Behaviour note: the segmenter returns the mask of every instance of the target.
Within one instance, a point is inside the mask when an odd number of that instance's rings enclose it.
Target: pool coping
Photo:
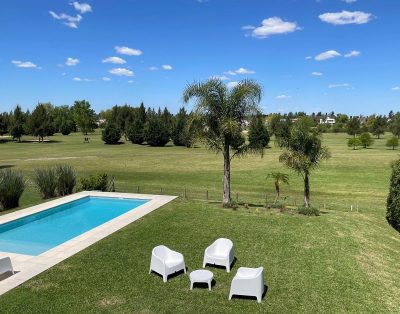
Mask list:
[[[88,231],[49,250],[37,256],[19,254],[0,251],[0,258],[6,257],[10,257],[12,261],[14,269],[17,273],[1,281],[0,282],[0,296],[30,279],[68,258],[124,227],[175,199],[178,196],[159,195],[90,191],[83,191],[38,205],[23,209],[15,212],[0,216],[0,224],[5,223],[46,210],[53,207],[57,206],[89,196],[98,197],[125,198],[144,199],[149,201],[111,220]]]

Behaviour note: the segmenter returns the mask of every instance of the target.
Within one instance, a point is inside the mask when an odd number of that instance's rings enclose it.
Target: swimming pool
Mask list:
[[[14,253],[29,255],[39,255],[57,246],[105,223],[136,208],[150,201],[146,199],[138,199],[107,197],[87,196],[82,198],[50,208],[46,210],[5,223],[0,225],[0,251]]]

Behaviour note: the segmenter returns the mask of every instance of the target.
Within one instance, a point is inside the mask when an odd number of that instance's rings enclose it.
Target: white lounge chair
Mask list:
[[[234,259],[234,255],[233,244],[231,240],[224,238],[219,238],[205,250],[203,262],[203,268],[208,264],[212,264],[221,266],[225,266],[228,273],[230,272],[230,268],[232,263]]]
[[[5,257],[0,259],[0,275],[1,275],[7,272],[11,272],[13,274],[15,273],[12,265],[11,260],[9,257]]]
[[[264,276],[263,267],[255,268],[240,267],[232,281],[229,298],[230,301],[233,295],[252,296],[256,297],[258,302],[261,303],[264,290]]]
[[[183,269],[186,275],[186,269],[183,254],[174,251],[163,245],[161,245],[156,247],[152,251],[150,269],[149,274],[152,270],[163,276],[163,281],[167,282],[168,275],[170,275]]]

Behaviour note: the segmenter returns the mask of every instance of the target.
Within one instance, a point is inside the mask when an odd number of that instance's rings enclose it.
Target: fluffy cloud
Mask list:
[[[158,67],[154,66],[152,66],[148,68],[150,71],[157,71],[158,69]]]
[[[217,79],[223,81],[231,80],[230,78],[224,75],[217,75],[209,77],[212,79]]]
[[[85,3],[80,3],[76,1],[69,4],[75,8],[75,10],[76,10],[82,14],[89,12],[92,12],[92,8],[89,4]]]
[[[327,87],[331,89],[333,88],[337,88],[346,87],[350,88],[351,86],[350,84],[346,83],[343,83],[339,84],[331,84]]]
[[[296,22],[290,22],[282,20],[280,17],[273,17],[265,19],[261,22],[261,26],[257,27],[251,25],[243,26],[242,29],[250,32],[250,36],[257,38],[266,38],[272,35],[287,34],[295,31],[300,29]]]
[[[245,74],[255,74],[255,71],[246,69],[247,68],[240,67],[242,68],[236,69],[238,70],[233,70],[225,71],[224,74],[234,76],[238,74],[244,75]]]
[[[340,53],[334,50],[330,50],[319,54],[315,57],[315,60],[320,61],[326,60],[337,57],[340,57],[341,55]]]
[[[344,55],[345,58],[358,57],[361,53],[360,51],[354,50],[352,51],[351,51]]]
[[[30,61],[26,61],[12,60],[11,63],[20,68],[31,68],[40,69],[42,68],[38,66]]]
[[[130,77],[134,76],[134,72],[128,69],[124,68],[114,68],[109,71],[110,75],[111,74],[119,76],[126,76]]]
[[[107,77],[102,77],[102,80],[105,81],[111,81],[111,79]]]
[[[306,56],[305,59],[308,60],[312,59],[312,56]]]
[[[168,70],[168,71],[173,69],[174,68],[170,65],[164,65],[163,64],[162,69],[167,70]]]
[[[93,80],[85,78],[75,77],[73,79],[74,81],[83,82],[89,82],[93,81]]]
[[[104,59],[103,58],[102,63],[122,64],[125,64],[126,62],[125,60],[119,57],[109,57]]]
[[[312,72],[312,75],[315,76],[321,76],[324,74],[320,72]]]
[[[233,88],[239,84],[239,82],[233,81],[228,83],[227,84],[228,89],[229,88]]]
[[[349,4],[354,3],[358,0],[341,0],[344,2],[348,3]]]
[[[395,91],[400,91],[400,86],[395,86],[397,87],[393,87],[392,90]]]
[[[134,56],[138,56],[142,55],[143,52],[141,50],[127,47],[125,46],[115,46],[114,50],[115,49],[117,53],[125,55]]]
[[[132,84],[135,82],[133,80],[129,80],[128,82],[127,80],[127,83]]]
[[[373,15],[369,13],[367,13],[360,11],[356,11],[352,12],[348,11],[341,11],[343,12],[330,13],[326,13],[319,15],[319,17],[321,21],[335,25],[358,24],[363,24],[367,23],[373,19]]]
[[[278,99],[287,99],[291,98],[291,96],[283,94],[281,95],[279,95],[275,98]]]
[[[79,59],[75,58],[68,57],[66,63],[65,61],[65,65],[70,66],[75,66],[80,62]]]
[[[49,11],[49,13],[54,19],[58,20],[63,21],[63,24],[71,28],[78,28],[79,23],[82,19],[82,17],[81,15],[71,16],[64,13],[58,14],[52,11]]]

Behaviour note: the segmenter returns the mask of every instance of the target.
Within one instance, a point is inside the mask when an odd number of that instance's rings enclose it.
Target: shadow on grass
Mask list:
[[[256,300],[256,297],[250,296],[234,295],[233,294],[232,299],[234,299],[249,300],[253,301]],[[264,285],[264,291],[262,295],[262,300],[264,300],[264,298],[265,298],[268,291],[268,286],[266,285]]]
[[[11,168],[15,166],[13,165],[0,165],[0,170],[2,169]]]

